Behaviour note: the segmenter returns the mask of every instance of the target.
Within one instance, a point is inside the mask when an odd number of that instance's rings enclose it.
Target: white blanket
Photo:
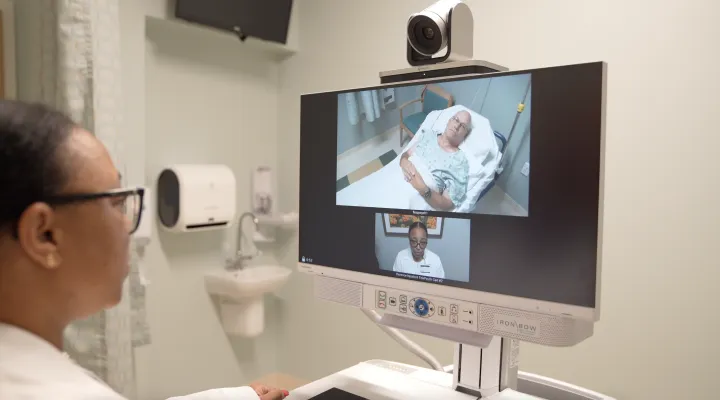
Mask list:
[[[453,212],[465,213],[472,212],[483,189],[492,182],[500,159],[500,153],[488,120],[477,113],[462,106],[454,106],[444,110],[431,112],[421,126],[418,132],[431,133],[441,133],[450,118],[462,109],[471,113],[472,121],[472,129],[466,140],[460,147],[468,159],[470,168],[467,197],[464,202],[456,207]],[[399,165],[401,153],[395,159],[379,170],[337,192],[336,197],[336,205],[397,209],[433,211],[433,209],[411,185],[405,181],[402,170]],[[425,182],[433,189],[437,189],[435,181],[422,159],[412,156],[411,160]],[[418,133],[403,150],[403,153],[416,144],[420,136]]]

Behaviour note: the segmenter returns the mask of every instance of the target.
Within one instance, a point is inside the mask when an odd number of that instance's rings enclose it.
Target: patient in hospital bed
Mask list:
[[[423,122],[410,142],[392,161],[380,169],[345,187],[336,193],[336,204],[342,206],[352,206],[394,209],[406,209],[422,211],[444,211],[464,213],[472,212],[482,192],[493,180],[502,155],[494,136],[492,126],[487,118],[462,105],[456,105],[449,108],[430,112]]]
[[[432,208],[439,211],[452,211],[465,200],[467,190],[469,171],[469,165],[467,157],[459,147],[470,132],[471,122],[471,114],[465,110],[455,113],[449,120],[444,131],[439,134],[433,131],[418,131],[419,136],[417,143],[401,155],[400,164],[405,179],[421,195],[423,200]]]

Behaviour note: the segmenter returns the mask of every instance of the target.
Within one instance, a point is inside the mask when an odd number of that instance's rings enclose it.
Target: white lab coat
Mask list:
[[[127,400],[93,375],[76,364],[65,354],[44,340],[31,333],[13,326],[0,323],[0,400]],[[214,389],[185,396],[171,398],[175,400],[219,400],[223,399],[244,400],[259,400],[258,396],[252,388],[248,387]]]
[[[424,252],[424,257],[420,262],[416,262],[413,257],[412,252],[410,248],[405,248],[397,254],[393,267],[393,271],[396,272],[430,277],[444,279],[445,275],[444,269],[440,258],[433,252],[426,248]]]

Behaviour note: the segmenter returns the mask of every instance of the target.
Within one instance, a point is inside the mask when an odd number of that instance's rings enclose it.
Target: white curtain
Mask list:
[[[385,109],[385,103],[379,90],[369,90],[365,91],[349,93],[345,94],[346,107],[350,124],[354,126],[360,122],[360,118],[363,114],[368,122],[372,122],[381,117],[382,113]]]
[[[122,175],[127,177],[125,165],[127,160],[123,152],[122,117],[119,0],[36,0],[42,2],[41,52],[40,100],[66,112],[77,122],[93,133],[106,145]],[[127,398],[136,398],[136,384],[134,370],[134,348],[149,343],[150,338],[145,316],[145,293],[139,277],[137,253],[133,251],[130,277],[125,285],[123,300],[118,306],[70,326],[66,333],[66,352],[79,364],[94,373]]]

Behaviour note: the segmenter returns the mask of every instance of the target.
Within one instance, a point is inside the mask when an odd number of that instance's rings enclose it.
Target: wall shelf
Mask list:
[[[274,227],[278,228],[291,229],[296,228],[299,220],[299,215],[296,213],[288,213],[286,214],[280,214],[276,216],[265,216],[261,215],[257,217],[259,225],[263,226]]]
[[[276,240],[276,230],[283,230],[288,231],[298,229],[299,214],[292,212],[293,213],[280,214],[273,216],[265,216],[261,215],[256,217],[258,221],[258,231],[254,232],[253,237],[253,241],[256,243],[274,243]]]

